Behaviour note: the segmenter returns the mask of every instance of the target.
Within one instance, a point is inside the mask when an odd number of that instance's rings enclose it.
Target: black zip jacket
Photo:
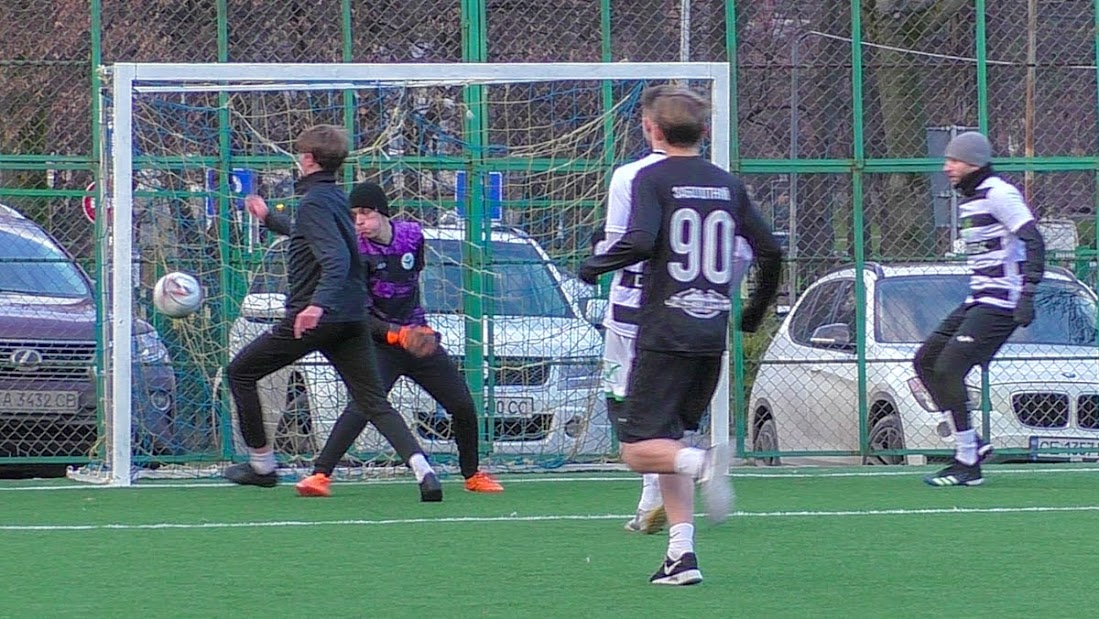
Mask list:
[[[371,333],[376,340],[381,343],[387,343],[387,335],[389,331],[399,329],[399,325],[391,324],[379,319],[369,310],[373,303],[370,295],[366,293],[364,307],[364,318]],[[286,215],[273,211],[269,211],[263,223],[266,228],[275,233],[285,236],[291,236],[293,229],[292,220]],[[365,287],[366,269],[365,263],[363,268],[364,290],[369,290]],[[356,247],[355,260],[362,260]]]
[[[355,228],[346,194],[336,183],[335,173],[322,171],[301,178],[294,189],[301,195],[295,223],[290,231],[287,264],[289,294],[286,305],[288,319],[292,319],[306,307],[313,305],[324,308],[321,323],[356,322],[363,319],[366,294],[365,280],[359,258]]]

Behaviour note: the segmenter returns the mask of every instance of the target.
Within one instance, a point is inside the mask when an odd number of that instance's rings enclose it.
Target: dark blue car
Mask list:
[[[46,231],[14,210],[0,204],[0,463],[11,458],[50,458],[53,462],[88,458],[101,443],[97,406],[96,374],[97,366],[97,318],[92,282],[74,260]],[[168,353],[157,332],[147,322],[135,320],[133,328],[133,418],[135,452],[152,455],[166,455],[174,452],[173,425],[176,383]]]

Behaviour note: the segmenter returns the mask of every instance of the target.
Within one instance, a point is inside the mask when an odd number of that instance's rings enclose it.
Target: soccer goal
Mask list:
[[[480,415],[482,461],[498,470],[613,463],[617,449],[606,415],[600,382],[601,334],[592,320],[600,311],[599,293],[572,276],[605,212],[605,190],[613,167],[645,154],[639,123],[639,95],[646,86],[677,81],[709,94],[713,102],[712,133],[705,150],[715,163],[727,168],[731,127],[729,65],[722,63],[572,64],[115,64],[102,68],[100,196],[109,215],[96,231],[102,258],[96,276],[104,320],[100,358],[101,432],[92,464],[70,474],[76,478],[124,486],[145,475],[205,475],[243,454],[224,371],[233,354],[280,319],[286,287],[285,240],[269,232],[243,210],[242,196],[259,192],[276,209],[294,213],[295,137],[303,128],[322,123],[344,126],[352,139],[352,153],[342,171],[342,183],[375,180],[390,192],[394,216],[421,222],[428,245],[421,295],[429,319],[467,379]],[[282,464],[309,466],[347,402],[346,390],[324,358],[315,354],[259,383],[267,428]],[[444,468],[457,460],[449,419],[431,398],[407,381],[400,381],[390,396],[434,461]],[[206,300],[198,313],[177,320],[158,314],[151,304],[152,286],[164,273],[192,273],[203,285]],[[395,455],[371,427],[353,447],[348,470],[392,471]],[[711,414],[712,441],[729,440],[729,391],[724,380]]]

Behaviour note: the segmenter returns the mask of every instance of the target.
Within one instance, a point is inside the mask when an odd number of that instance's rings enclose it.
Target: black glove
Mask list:
[[[757,331],[766,315],[767,307],[749,304],[742,312],[740,326],[740,330],[744,332],[751,333]]]
[[[1014,321],[1018,326],[1026,327],[1033,321],[1035,316],[1034,301],[1034,293],[1030,292],[1024,291],[1020,297],[1014,311]]]
[[[598,281],[599,273],[585,262],[578,268],[578,276],[581,281],[590,285],[595,285]]]

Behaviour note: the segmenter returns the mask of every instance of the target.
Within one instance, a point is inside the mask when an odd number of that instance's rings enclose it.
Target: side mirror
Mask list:
[[[258,293],[248,295],[243,299],[240,310],[243,317],[254,322],[275,322],[285,317],[285,295],[277,293]]]
[[[590,298],[580,300],[580,304],[583,317],[590,323],[596,326],[601,326],[609,303],[608,299]]]
[[[810,339],[810,343],[815,346],[846,349],[852,347],[850,326],[844,323],[834,323],[823,325],[814,330]]]

